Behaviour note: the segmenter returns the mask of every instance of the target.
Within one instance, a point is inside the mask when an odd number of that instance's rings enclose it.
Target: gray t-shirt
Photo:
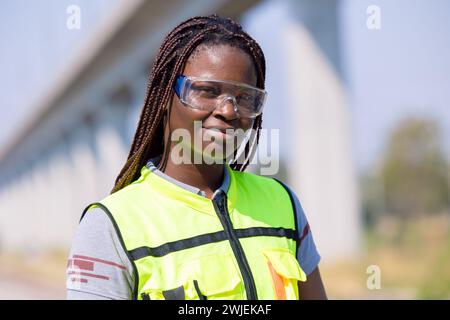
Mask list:
[[[109,217],[101,208],[93,208],[84,216],[77,229],[72,246],[67,265],[67,299],[131,299],[134,286],[134,275],[132,265],[120,243],[117,233]],[[299,233],[301,237],[297,258],[303,270],[308,275],[316,268],[320,260],[305,214],[296,195],[290,190],[295,203]],[[179,181],[158,170],[156,166],[161,157],[157,157],[148,162],[147,167],[156,174],[194,193],[205,196],[204,191]],[[224,165],[224,179],[220,188],[227,192],[230,180],[229,174]]]

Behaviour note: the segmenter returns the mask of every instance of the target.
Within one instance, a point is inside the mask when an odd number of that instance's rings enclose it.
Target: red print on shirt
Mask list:
[[[70,277],[70,281],[75,282],[87,283],[89,278],[93,278],[105,280],[109,280],[109,277],[101,274],[102,269],[106,267],[113,267],[121,269],[126,270],[125,266],[114,262],[98,258],[80,255],[73,255],[71,259],[68,260],[67,269]]]

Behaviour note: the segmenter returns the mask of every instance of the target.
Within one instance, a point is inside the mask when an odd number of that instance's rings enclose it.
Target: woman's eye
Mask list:
[[[220,93],[218,89],[214,87],[204,86],[196,86],[191,88],[199,94],[212,95],[219,95]]]
[[[238,102],[242,102],[247,103],[252,101],[252,97],[248,95],[241,95],[235,98]]]

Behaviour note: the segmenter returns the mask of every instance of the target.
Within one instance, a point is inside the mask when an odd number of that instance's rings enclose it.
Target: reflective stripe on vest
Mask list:
[[[231,178],[228,193],[218,190],[212,200],[186,190],[153,173],[146,167],[142,168],[140,177],[131,184],[99,202],[86,207],[85,213],[92,207],[98,206],[107,212],[117,230],[121,242],[135,270],[135,291],[132,298],[146,299],[298,299],[297,282],[306,280],[306,276],[297,261],[296,257],[298,234],[296,227],[296,218],[291,197],[285,186],[273,179],[252,174],[235,171],[226,165]]]

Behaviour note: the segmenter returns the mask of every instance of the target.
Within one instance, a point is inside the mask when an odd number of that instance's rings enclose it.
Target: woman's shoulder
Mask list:
[[[118,205],[121,206],[122,204],[126,205],[133,197],[135,195],[139,193],[146,192],[143,190],[141,181],[136,180],[136,181],[126,186],[121,189],[110,194],[105,196],[98,201],[90,204],[85,208],[85,211],[91,210],[95,208],[99,208],[99,209],[107,214],[111,213],[110,212],[109,208],[114,207]]]
[[[291,187],[285,182],[280,179],[271,176],[267,176],[261,175],[251,172],[247,172],[233,171],[234,174],[238,179],[259,184],[264,187],[272,186],[276,188],[281,187],[287,191],[293,199],[298,201],[298,197]]]
[[[260,183],[265,184],[275,183],[274,182],[278,179],[274,179],[273,177],[261,175],[253,172],[247,171],[242,171],[232,170],[234,176],[238,179]]]
[[[89,209],[80,222],[76,230],[72,243],[67,266],[67,291],[69,299],[92,299],[92,295],[104,299],[129,299],[131,295],[130,284],[134,283],[133,280],[133,268],[124,249],[121,244],[117,232],[105,211],[99,207],[93,207]],[[111,281],[105,281],[106,278]]]

